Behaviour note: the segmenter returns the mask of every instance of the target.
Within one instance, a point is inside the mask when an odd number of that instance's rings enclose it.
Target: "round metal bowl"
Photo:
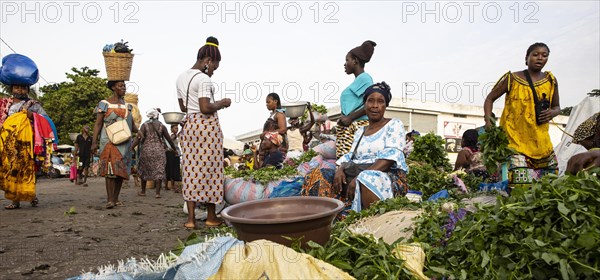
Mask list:
[[[290,103],[282,104],[282,108],[286,109],[285,110],[286,117],[291,118],[298,118],[302,116],[306,110],[307,102],[297,102],[293,103]]]
[[[69,137],[73,142],[76,141],[77,137],[79,134],[80,133],[68,133]]]
[[[311,197],[299,196],[249,201],[233,205],[225,209],[221,213],[222,217],[233,226],[239,239],[248,242],[260,239],[265,239],[288,246],[293,242],[283,237],[284,236],[294,239],[300,238],[301,246],[306,249],[306,242],[310,240],[322,245],[329,241],[332,223],[338,212],[344,208],[344,203],[336,199],[323,197]]]
[[[182,112],[164,112],[166,113],[162,113],[164,120],[167,124],[178,124],[182,122],[186,114]]]

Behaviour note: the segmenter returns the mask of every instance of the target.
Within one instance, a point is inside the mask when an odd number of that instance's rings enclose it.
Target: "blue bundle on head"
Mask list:
[[[0,68],[0,82],[7,85],[17,85],[30,86],[36,83],[39,79],[39,73],[38,68],[34,61],[26,56],[18,54],[11,54],[6,56],[2,60],[2,65]]]

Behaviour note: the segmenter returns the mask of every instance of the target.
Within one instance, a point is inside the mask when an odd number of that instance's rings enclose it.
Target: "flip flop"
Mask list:
[[[115,206],[124,207],[125,207],[125,204],[123,202],[119,201],[115,203]]]
[[[39,200],[37,197],[35,198],[30,202],[32,207],[37,207],[38,203],[39,205]]]
[[[161,198],[161,195],[157,195],[159,194],[155,195],[156,200],[157,199]]]
[[[115,204],[111,202],[108,202],[106,205],[106,209],[111,209],[115,207]]]
[[[138,192],[138,196],[146,196],[146,194],[144,193]]]
[[[192,230],[196,229],[196,225],[190,226],[186,223],[184,223],[183,226],[185,229]]]
[[[210,228],[212,228],[219,227],[224,224],[224,221],[223,220],[219,220],[219,222],[215,223],[216,224],[210,223],[207,221],[205,223],[205,227]]]
[[[19,206],[21,205],[12,203],[10,204],[5,206],[4,208],[8,210],[11,210],[18,209],[21,207]]]

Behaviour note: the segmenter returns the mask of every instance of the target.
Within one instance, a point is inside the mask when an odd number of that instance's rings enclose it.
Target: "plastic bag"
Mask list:
[[[34,61],[26,56],[18,54],[9,54],[2,59],[2,66],[0,69],[0,82],[1,82],[7,85],[21,85],[30,86],[38,82],[39,77],[39,73],[38,68]]]

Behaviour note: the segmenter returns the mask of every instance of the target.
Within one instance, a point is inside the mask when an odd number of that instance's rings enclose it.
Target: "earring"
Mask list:
[[[209,72],[208,71],[208,66],[206,63],[203,71],[205,73]]]

